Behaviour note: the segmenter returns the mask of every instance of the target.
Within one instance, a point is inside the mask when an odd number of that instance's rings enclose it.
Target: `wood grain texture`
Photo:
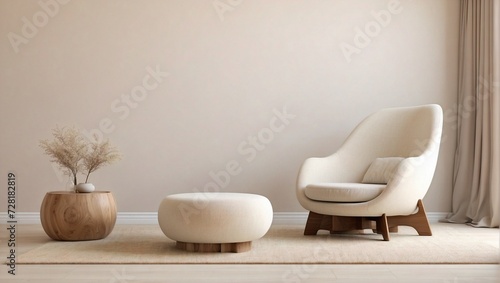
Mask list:
[[[41,206],[40,213],[42,227],[49,237],[55,240],[76,241],[101,239],[107,237],[113,229],[116,222],[116,206],[114,198],[111,192],[107,191],[98,191],[90,193],[78,193],[67,191],[55,191],[46,193]]]
[[[358,230],[362,231],[365,229],[372,229],[374,233],[382,234],[384,241],[390,241],[390,233],[398,233],[398,226],[409,226],[414,228],[420,236],[432,236],[432,232],[427,218],[422,200],[418,200],[417,205],[418,210],[415,214],[399,216],[387,216],[384,214],[378,217],[362,217],[326,215],[320,214],[310,211],[304,231],[304,235],[316,235],[319,230],[328,230],[332,234],[341,233]]]
[[[425,209],[422,200],[418,200],[417,206],[418,210],[417,213],[411,215],[405,216],[396,216],[388,217],[388,223],[389,227],[396,227],[402,225],[413,227],[417,231],[419,235],[424,236],[432,236],[432,233],[430,225],[426,215]]]
[[[246,242],[232,243],[189,243],[177,241],[176,246],[180,249],[192,252],[216,252],[227,253],[225,252],[239,253],[249,251],[251,248],[251,241]]]

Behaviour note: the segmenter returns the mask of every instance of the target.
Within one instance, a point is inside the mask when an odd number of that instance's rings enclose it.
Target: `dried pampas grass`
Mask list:
[[[51,159],[50,161],[56,163],[65,174],[73,177],[73,184],[77,185],[77,175],[80,173],[86,176],[85,182],[88,182],[90,174],[103,166],[113,163],[121,158],[121,155],[115,147],[111,145],[108,139],[100,141],[95,136],[93,141],[86,140],[76,128],[62,128],[56,127],[52,133],[54,138],[52,141],[44,140],[40,140],[40,146]]]

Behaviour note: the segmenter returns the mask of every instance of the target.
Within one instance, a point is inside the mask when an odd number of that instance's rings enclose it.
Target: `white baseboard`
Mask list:
[[[158,224],[156,212],[117,212],[117,224]],[[274,212],[273,225],[305,225],[308,214],[307,212]],[[15,220],[17,224],[41,224],[40,220],[40,216],[38,212],[19,212],[15,213],[16,219],[8,219],[7,212],[0,212],[0,224],[7,224],[9,220]],[[434,223],[438,222],[440,219],[444,219],[448,213],[444,212],[428,212],[427,215],[429,222]]]

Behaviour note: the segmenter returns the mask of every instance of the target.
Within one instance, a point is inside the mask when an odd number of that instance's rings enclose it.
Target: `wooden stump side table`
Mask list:
[[[111,192],[107,191],[97,191],[89,193],[78,193],[71,191],[54,191],[46,193],[41,206],[40,213],[42,226],[47,235],[54,240],[73,241],[95,240],[107,237],[113,229],[116,221],[116,206],[114,198]]]

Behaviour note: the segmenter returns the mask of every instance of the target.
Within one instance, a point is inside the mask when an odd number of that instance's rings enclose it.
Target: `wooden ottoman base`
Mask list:
[[[217,252],[226,253],[228,252],[237,253],[249,251],[251,248],[251,241],[246,242],[234,243],[189,243],[177,241],[175,246],[180,249],[192,252]]]

